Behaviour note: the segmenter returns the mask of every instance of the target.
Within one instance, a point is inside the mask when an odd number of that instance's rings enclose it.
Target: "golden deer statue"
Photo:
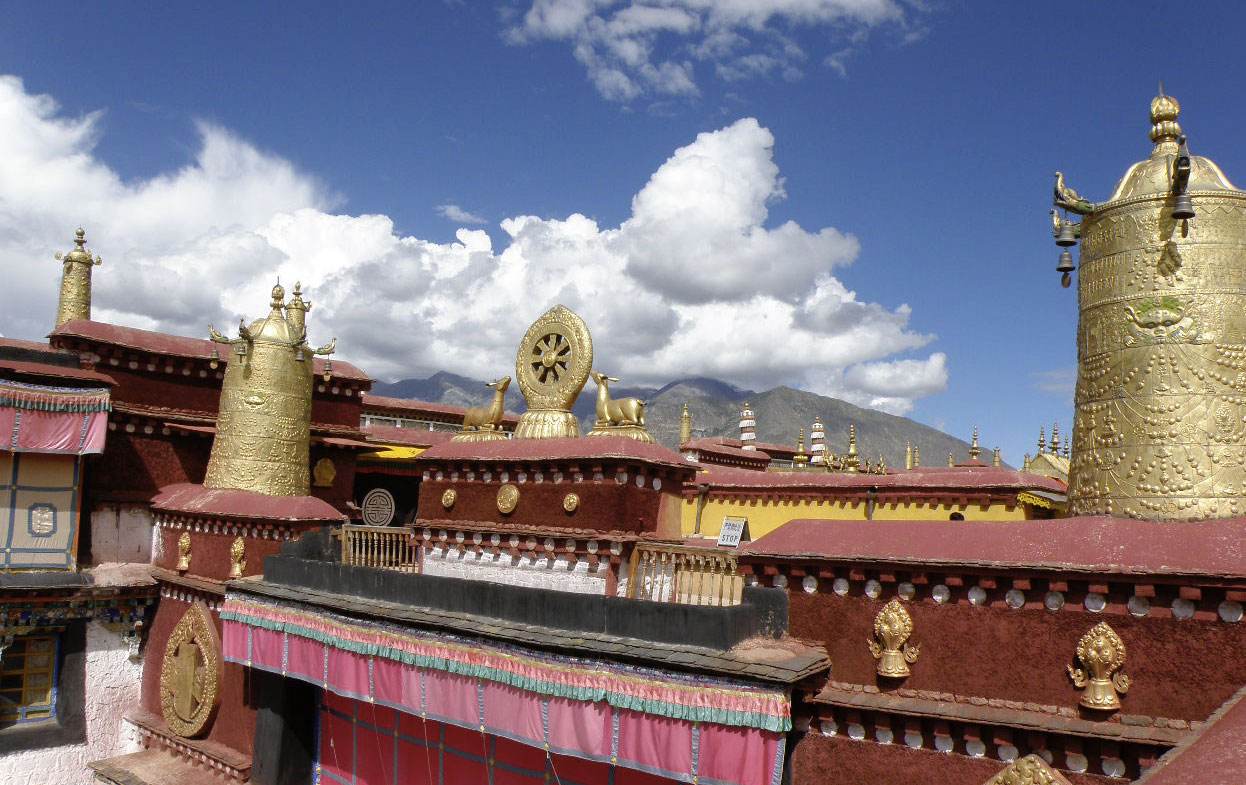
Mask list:
[[[645,423],[644,416],[644,402],[635,398],[624,398],[613,401],[609,395],[608,382],[619,382],[618,379],[593,370],[591,375],[598,387],[596,403],[597,426],[621,426],[631,425],[643,427]]]
[[[488,406],[470,408],[465,411],[463,422],[463,432],[500,431],[500,425],[504,412],[504,400],[505,394],[511,380],[511,376],[506,376],[485,385],[494,389],[494,397]]]

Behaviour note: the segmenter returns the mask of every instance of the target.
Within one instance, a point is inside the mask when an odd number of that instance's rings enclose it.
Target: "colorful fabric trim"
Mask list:
[[[6,380],[0,380],[0,407],[5,407],[29,411],[68,413],[88,413],[107,412],[111,410],[110,391],[106,388],[81,388],[57,387],[29,384]]]
[[[229,593],[221,610],[227,660],[234,651],[237,661],[251,664],[238,646],[246,639],[248,627],[283,633],[325,645],[326,656],[331,649],[503,684],[540,695],[594,702],[667,718],[778,732],[790,731],[790,696],[783,690],[712,678],[655,671],[611,662],[564,657],[404,627],[349,618],[301,604],[263,601],[237,593]]]

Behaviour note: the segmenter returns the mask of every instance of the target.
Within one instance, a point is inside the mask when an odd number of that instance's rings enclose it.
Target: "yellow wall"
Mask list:
[[[750,538],[757,539],[793,519],[866,520],[866,505],[864,499],[855,501],[819,500],[778,501],[728,497],[716,499],[711,496],[706,499],[701,515],[701,536],[717,538],[723,518],[727,516],[747,518]],[[1006,506],[1002,504],[982,505],[894,503],[875,503],[872,520],[911,520],[948,521],[952,513],[959,512],[967,520],[983,520],[1004,521],[1025,519],[1027,515],[1024,505]],[[698,498],[685,498],[682,506],[681,531],[686,536],[696,536],[695,526]]]

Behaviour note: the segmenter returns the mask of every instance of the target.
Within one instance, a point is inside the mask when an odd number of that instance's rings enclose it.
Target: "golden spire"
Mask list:
[[[75,320],[89,320],[91,316],[91,281],[92,267],[100,265],[102,260],[87,249],[84,229],[80,227],[75,232],[75,248],[67,253],[56,253],[54,258],[63,263],[62,278],[55,327],[59,327],[67,322]]]
[[[914,446],[913,451],[913,468],[920,468],[920,450],[918,446]]]
[[[905,464],[905,470],[911,470],[914,465],[913,461],[914,461],[913,447],[911,441],[906,441]]]
[[[1040,425],[1040,432],[1038,440],[1038,454],[1041,454],[1046,451],[1046,442],[1045,429]]]
[[[305,334],[306,314],[312,307],[312,303],[303,301],[301,290],[301,282],[296,282],[293,292],[293,296],[286,309],[288,321],[294,329],[296,336],[301,333]]]
[[[309,435],[313,381],[312,355],[330,355],[334,342],[314,350],[306,345],[303,326],[298,320],[305,312],[297,308],[283,313],[284,290],[279,284],[273,287],[269,315],[248,325],[240,325],[238,339],[228,339],[210,327],[212,341],[230,346],[233,356],[227,366],[222,385],[216,430],[204,483],[207,488],[244,490],[274,496],[300,496],[309,494]]]
[[[858,454],[856,437],[855,424],[850,424],[848,452],[844,459],[844,470],[853,473],[859,471],[860,465]]]
[[[981,453],[981,449],[979,445],[979,434],[978,427],[975,425],[973,429],[971,446],[968,453],[970,460],[975,461],[978,459]]]
[[[1059,427],[1058,423],[1053,423],[1051,442],[1051,453],[1057,455],[1060,453],[1060,442]]]
[[[1150,118],[1152,125],[1149,135],[1150,139],[1159,147],[1172,148],[1164,152],[1175,152],[1179,140],[1182,134],[1182,129],[1177,121],[1180,111],[1180,105],[1176,99],[1166,95],[1161,81],[1158,91],[1158,95],[1152,99],[1150,106]]]
[[[953,468],[955,466],[954,459],[953,451],[949,451],[948,456],[948,460],[947,464],[949,468]]]
[[[691,441],[692,437],[692,417],[690,413],[688,403],[685,402],[682,407],[680,422],[680,445],[685,444]]]
[[[793,459],[795,463],[803,465],[808,463],[809,458],[805,451],[805,432],[803,427],[799,429],[799,434],[797,444],[797,449]]]
[[[999,447],[995,447],[993,451],[992,465],[995,467],[1001,467],[1002,463],[1001,452]]]

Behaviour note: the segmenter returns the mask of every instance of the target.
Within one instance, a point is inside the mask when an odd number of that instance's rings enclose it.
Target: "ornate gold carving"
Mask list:
[[[75,231],[75,248],[66,254],[56,253],[55,258],[63,263],[62,278],[55,326],[59,327],[68,321],[91,318],[91,283],[92,268],[103,263],[99,256],[93,256],[86,246],[85,233],[81,227]]]
[[[561,305],[557,305],[538,318],[531,326],[520,343],[516,360],[516,378],[529,408],[521,417],[514,434],[515,438],[549,438],[578,437],[580,433],[578,421],[571,409],[589,376],[593,357],[591,337],[583,320],[573,312]]]
[[[241,578],[246,568],[245,551],[245,541],[243,537],[237,536],[231,545],[230,554],[231,566],[229,576],[232,578]]]
[[[489,406],[469,408],[465,413],[461,431],[451,439],[456,442],[472,442],[496,440],[506,438],[500,424],[504,414],[504,399],[511,380],[511,376],[505,376],[486,385],[494,390],[493,398]]]
[[[575,512],[578,508],[580,500],[578,494],[573,492],[565,495],[563,502],[563,509],[569,513]]]
[[[593,370],[590,375],[597,384],[596,413],[595,427],[586,435],[591,436],[623,436],[652,444],[654,440],[645,427],[644,402],[634,398],[610,399],[608,384],[620,380]]]
[[[183,531],[177,542],[178,552],[178,561],[176,567],[177,572],[184,572],[189,570],[191,558],[191,538],[188,531]]]
[[[874,619],[874,632],[876,637],[883,642],[881,646],[876,640],[868,640],[870,652],[878,662],[876,669],[878,675],[890,678],[904,678],[911,674],[909,666],[918,659],[920,646],[916,644],[911,645],[906,642],[913,632],[913,623],[910,615],[898,599],[894,598],[883,607]]]
[[[497,508],[501,513],[506,514],[513,512],[517,505],[520,497],[519,489],[515,485],[510,483],[506,483],[499,488],[496,499]]]
[[[228,346],[233,354],[225,372],[220,399],[217,430],[204,483],[206,487],[245,490],[276,496],[301,496],[309,492],[309,435],[313,379],[313,356],[332,354],[334,342],[314,350],[306,344],[305,316],[310,307],[298,293],[288,306],[283,304],[284,290],[279,284],[273,288],[269,316],[239,327],[239,337],[231,340],[210,328],[212,341]]]
[[[160,674],[160,693],[163,716],[170,730],[180,736],[189,738],[201,735],[208,727],[216,710],[219,696],[221,664],[219,637],[209,611],[203,603],[195,602],[186,612],[169,635]]]
[[[1161,94],[1152,104],[1152,156],[1132,167],[1108,202],[1097,204],[1083,221],[1079,279],[1078,372],[1068,494],[1070,515],[1107,514],[1148,519],[1183,520],[1234,516],[1246,513],[1246,272],[1240,260],[1246,252],[1246,194],[1235,189],[1211,161],[1195,155],[1189,187],[1196,216],[1188,221],[1172,219],[1172,166],[1178,151],[1177,101]]]
[[[456,502],[457,498],[457,490],[450,488],[444,491],[441,497],[441,503],[444,509],[448,509],[452,508]]]
[[[333,461],[327,457],[323,457],[318,460],[313,468],[313,481],[312,483],[314,487],[333,487],[337,472]]]
[[[1084,707],[1100,710],[1114,710],[1122,707],[1118,696],[1125,694],[1130,686],[1130,678],[1120,671],[1126,661],[1126,647],[1117,633],[1105,622],[1100,622],[1089,630],[1079,641],[1076,649],[1077,659],[1081,661],[1083,668],[1074,668],[1073,664],[1066,667],[1075,686],[1080,689],[1086,688],[1079,703]]]
[[[986,781],[983,785],[1068,785],[1068,779],[1051,767],[1037,754],[1030,754],[1015,761]]]

